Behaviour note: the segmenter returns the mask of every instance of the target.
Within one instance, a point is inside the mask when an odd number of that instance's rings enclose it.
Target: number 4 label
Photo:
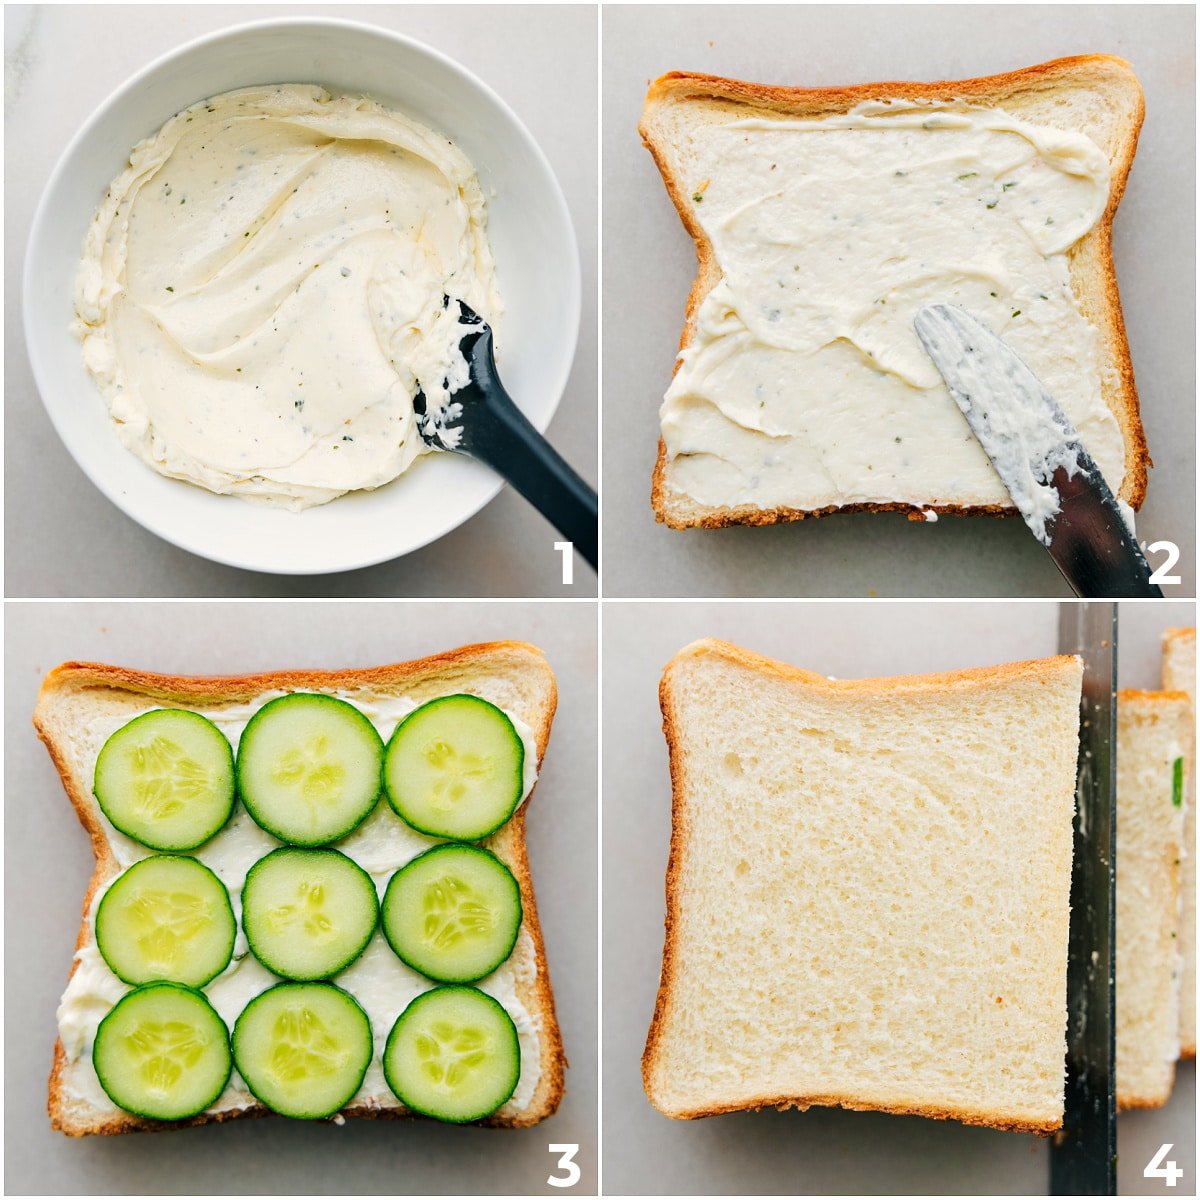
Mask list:
[[[1164,1180],[1167,1187],[1175,1187],[1179,1179],[1183,1176],[1184,1172],[1178,1168],[1174,1160],[1162,1163],[1163,1158],[1173,1147],[1173,1143],[1166,1143],[1161,1146],[1144,1169],[1143,1174],[1145,1178],[1160,1178]]]
[[[550,1186],[561,1188],[571,1188],[580,1180],[581,1170],[579,1166],[574,1160],[579,1151],[579,1144],[548,1144],[548,1153],[559,1155],[557,1170],[565,1171],[565,1175],[551,1174],[546,1181]]]

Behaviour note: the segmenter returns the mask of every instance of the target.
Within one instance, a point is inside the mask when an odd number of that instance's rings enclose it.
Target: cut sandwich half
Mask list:
[[[1117,990],[1116,1075],[1118,1108],[1160,1107],[1170,1098],[1180,1046],[1179,1023],[1182,964],[1179,941],[1181,910],[1180,882],[1187,761],[1194,751],[1192,705],[1186,693],[1124,690],[1118,694],[1117,779]]]
[[[831,680],[714,640],[686,646],[665,669],[660,694],[671,767],[673,815],[661,984],[642,1063],[650,1103],[671,1118],[693,1118],[743,1109],[831,1106],[923,1115],[1004,1129],[1046,1132],[1059,1128],[1063,1117],[1069,900],[1081,671],[1079,659],[1064,657],[935,675],[852,681]]]
[[[449,1017],[420,1028],[425,1089],[434,1091],[443,1119],[515,1128],[533,1125],[555,1112],[563,1092],[565,1063],[525,844],[526,807],[547,746],[557,700],[555,677],[540,650],[524,643],[500,642],[465,647],[417,661],[361,670],[281,672],[234,677],[166,676],[101,664],[67,663],[49,672],[33,718],[93,847],[96,858],[67,987],[60,1004],[48,1103],[52,1124],[71,1136],[160,1129],[277,1112],[300,1117],[412,1117],[395,1089],[413,1090],[413,1080],[386,1073],[383,1058],[390,1033],[407,1007],[436,988],[435,977],[467,952],[474,931],[502,918],[518,929],[472,979],[504,1037]],[[416,935],[426,976],[397,956],[379,922],[378,898],[403,867],[444,840],[421,833],[393,810],[391,792],[403,788],[409,805],[430,805],[443,815],[469,803],[496,816],[480,843],[510,892],[487,893],[450,864],[409,897],[425,911]],[[394,769],[381,784],[385,747],[400,724],[437,701],[440,715],[436,735],[418,744],[419,770]],[[226,944],[213,978],[180,976],[196,945],[216,944],[208,916],[227,916],[231,902],[238,926],[231,961]],[[177,830],[200,804],[206,841],[134,879],[164,829]],[[468,708],[504,735],[489,742],[460,714]],[[236,754],[240,792],[230,811],[216,803],[233,791],[230,750]],[[205,869],[196,883],[180,869],[195,858]],[[97,761],[107,743],[111,761],[97,784]],[[146,718],[162,708],[192,715]],[[253,814],[241,799],[247,789],[256,795]],[[129,980],[155,982],[134,992]]]
[[[1182,1057],[1195,1059],[1196,1053],[1196,809],[1195,747],[1194,742],[1186,764],[1187,788],[1185,796],[1183,859],[1180,872],[1182,900],[1181,923],[1179,943],[1183,962],[1180,1001],[1180,1036]],[[1196,683],[1195,627],[1168,629],[1163,636],[1163,689],[1186,693],[1191,700],[1195,720]]]
[[[1111,226],[1135,151],[1145,105],[1131,66],[1117,58],[1095,55],[1063,59],[997,76],[946,82],[886,82],[834,88],[775,87],[676,71],[652,83],[639,127],[699,257],[674,377],[666,394],[651,500],[658,519],[675,528],[774,523],[843,510],[1009,514],[1016,509],[912,330],[915,313],[928,302],[954,302],[974,312],[1026,361],[1072,420],[1115,494],[1136,510],[1144,499],[1148,458],[1111,254]]]

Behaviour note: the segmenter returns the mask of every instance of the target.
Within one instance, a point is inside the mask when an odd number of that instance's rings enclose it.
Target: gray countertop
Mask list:
[[[588,5],[539,7],[535,21],[520,7],[316,5],[288,11],[272,5],[85,5],[5,7],[5,228],[6,594],[20,596],[382,596],[595,595],[597,577],[578,559],[571,587],[563,587],[555,531],[507,485],[483,511],[441,540],[400,559],[355,572],[319,577],[283,577],[239,571],[194,556],[152,536],[106,500],[82,473],[60,442],[41,404],[27,360],[21,317],[21,274],[30,222],[49,173],[70,138],[97,104],[145,63],[201,34],[253,19],[296,13],[333,16],[380,25],[426,41],[479,75],[515,110],[546,154],[567,198],[581,254],[583,304],[578,351],[564,398],[546,434],[558,450],[593,484],[597,478],[596,219],[597,209],[596,10]],[[545,104],[547,81],[554,80],[564,102]]]
[[[546,1150],[549,1143],[579,1143],[580,1193],[596,1191],[597,1066],[596,827],[596,618],[592,604],[459,604],[449,617],[443,604],[10,604],[6,605],[5,770],[5,1193],[58,1195],[137,1194],[554,1194],[546,1182],[559,1158]],[[343,1127],[271,1117],[158,1134],[70,1139],[49,1128],[45,1092],[56,1031],[54,1012],[67,977],[93,860],[89,842],[29,721],[44,672],[67,659],[98,660],[169,673],[238,673],[285,668],[366,666],[423,656],[467,642],[524,639],[542,647],[558,677],[559,709],[528,819],[526,840],[569,1067],[565,1097],[557,1115],[530,1129],[502,1131],[413,1122],[347,1121]]]
[[[702,636],[720,637],[808,669],[843,678],[953,669],[1049,655],[1057,651],[1057,605],[1049,603],[780,603],[700,602],[684,605],[633,602],[605,605],[603,627],[604,671],[604,1034],[603,1057],[604,1180],[606,1194],[1044,1194],[1048,1185],[1047,1142],[1035,1137],[918,1118],[815,1108],[805,1112],[736,1113],[693,1122],[669,1120],[650,1107],[642,1088],[639,1064],[659,982],[671,790],[656,689],[663,665],[685,644]],[[1171,1195],[1160,1180],[1144,1180],[1141,1170],[1159,1144],[1170,1141],[1187,1190],[1195,1190],[1195,1064],[1184,1064],[1167,1108],[1121,1115],[1118,1125],[1122,1192]],[[1158,687],[1161,630],[1194,621],[1193,604],[1123,604],[1119,664],[1124,686]]]
[[[1155,463],[1138,526],[1142,540],[1173,539],[1182,550],[1181,585],[1163,588],[1167,596],[1195,596],[1195,294],[1194,247],[1195,13],[1189,6],[1011,6],[707,5],[688,8],[616,5],[604,9],[603,140],[605,594],[616,596],[1069,596],[1049,557],[1017,519],[947,518],[934,524],[912,523],[900,515],[847,514],[763,528],[673,531],[655,523],[648,496],[658,437],[657,410],[669,380],[695,264],[693,249],[636,130],[647,85],[666,70],[691,70],[774,84],[821,86],[894,79],[956,79],[1012,70],[1061,56],[1104,52],[1131,61],[1146,91],[1146,118],[1134,164],[1114,228],[1114,254],[1149,449]]]

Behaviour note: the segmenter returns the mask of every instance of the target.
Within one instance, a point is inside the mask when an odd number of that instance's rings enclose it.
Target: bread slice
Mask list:
[[[1000,75],[947,82],[887,82],[828,88],[777,87],[685,72],[669,72],[650,85],[639,129],[688,233],[695,241],[699,268],[688,298],[680,352],[696,342],[702,302],[725,275],[701,220],[704,192],[711,180],[700,166],[699,149],[712,128],[745,118],[802,120],[842,115],[866,101],[897,100],[999,109],[1033,124],[1086,134],[1110,160],[1110,189],[1107,207],[1093,227],[1067,252],[1070,286],[1080,312],[1097,333],[1102,400],[1116,421],[1124,448],[1124,477],[1118,495],[1136,510],[1143,502],[1149,464],[1111,252],[1111,227],[1133,158],[1145,109],[1141,88],[1128,62],[1101,54],[1060,59]],[[898,495],[856,503],[849,493],[835,504],[814,498],[798,504],[765,497],[762,503],[717,503],[696,498],[678,484],[665,441],[660,439],[651,500],[658,520],[674,528],[776,523],[838,511],[903,511],[920,520],[925,512],[1010,514],[1015,511],[1009,502],[989,503],[964,495],[949,477],[937,491],[945,500]],[[833,406],[827,420],[817,418],[821,435],[792,436],[791,443],[813,441],[804,451],[819,472],[833,446],[863,454],[859,467],[864,482],[890,445],[900,428],[882,427],[873,412],[857,414],[855,420],[875,423],[872,442],[846,423],[846,409]],[[895,245],[904,249],[913,226],[926,227],[935,215],[931,209],[897,227]],[[1044,346],[1030,361],[1036,371],[1054,364],[1054,348]],[[921,453],[920,419],[912,418],[915,427],[904,441]],[[924,451],[935,472],[943,457],[934,445]],[[787,384],[800,395],[803,379]],[[779,440],[772,440],[768,460],[775,455]],[[880,486],[863,483],[862,495]]]
[[[1117,773],[1117,983],[1116,1084],[1118,1108],[1147,1108],[1165,1105],[1172,1089],[1179,1050],[1180,952],[1180,861],[1182,856],[1183,810],[1172,803],[1174,762],[1193,750],[1192,705],[1185,693],[1124,690],[1118,694]]]
[[[1196,762],[1194,746],[1186,764],[1187,793],[1185,798],[1183,856],[1181,871],[1182,910],[1179,943],[1182,960],[1180,1008],[1181,1057],[1194,1059],[1196,1055],[1196,782],[1195,774]],[[1192,701],[1194,722],[1196,694],[1195,627],[1166,630],[1164,635],[1162,684],[1164,689],[1186,693]]]
[[[401,697],[417,702],[462,691],[486,698],[522,720],[531,730],[540,769],[558,699],[553,672],[540,650],[522,642],[497,642],[465,647],[420,660],[374,668],[337,671],[286,671],[234,677],[190,677],[155,674],[111,665],[69,662],[51,670],[42,685],[33,722],[57,767],[66,791],[91,839],[97,864],[83,903],[84,918],[75,950],[86,951],[93,941],[89,915],[94,895],[121,871],[107,824],[91,791],[96,758],[107,736],[140,711],[157,706],[183,707],[218,719],[223,710],[254,703],[265,694],[296,691],[330,692],[365,706]],[[523,929],[512,958],[516,995],[533,1020],[539,1047],[539,1076],[532,1096],[524,1106],[505,1105],[485,1124],[514,1128],[534,1125],[555,1112],[563,1093],[565,1061],[523,835],[528,797],[507,824],[484,843],[509,866],[518,880],[524,912]],[[66,1087],[70,1066],[61,1037],[55,1047],[48,1105],[52,1126],[71,1136],[153,1130],[267,1114],[257,1103],[176,1123],[155,1122],[98,1104]],[[346,1117],[388,1118],[413,1115],[385,1101],[358,1105],[343,1110]],[[81,965],[78,956],[70,969],[72,977]]]
[[[643,1058],[644,1087],[652,1104],[669,1117],[687,1119],[744,1109],[826,1106],[915,1114],[1004,1129],[1044,1132],[1059,1128],[1063,1114],[1069,902],[1081,663],[1069,656],[929,676],[834,681],[718,641],[702,640],[682,649],[663,673],[660,694],[672,779],[672,839],[666,882],[666,933],[660,988]]]

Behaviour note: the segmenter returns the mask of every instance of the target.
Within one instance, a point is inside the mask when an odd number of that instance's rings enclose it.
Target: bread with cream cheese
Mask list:
[[[1191,755],[1193,748],[1192,704],[1185,693],[1123,690],[1118,694],[1117,717],[1116,1095],[1119,1109],[1159,1107],[1169,1100],[1180,1050],[1179,1021],[1182,959],[1179,950],[1181,904],[1180,870],[1183,847],[1183,806],[1174,804],[1174,763]]]
[[[864,102],[893,100],[951,110],[980,105],[1050,129],[1086,134],[1109,161],[1108,203],[1088,232],[1066,251],[1071,305],[1094,331],[1100,395],[1097,412],[1104,415],[1114,462],[1124,461],[1123,481],[1113,490],[1135,510],[1143,503],[1149,463],[1111,253],[1111,226],[1135,152],[1144,110],[1142,90],[1129,64],[1112,56],[1092,55],[1058,60],[1001,75],[948,82],[886,82],[834,88],[776,87],[686,72],[669,72],[650,85],[639,129],[696,249],[699,267],[687,303],[680,353],[696,345],[704,300],[726,277],[703,221],[705,193],[714,181],[699,165],[701,140],[714,127],[745,119],[806,121],[842,116]],[[723,449],[746,438],[741,425],[726,421],[711,392],[698,395],[701,422],[674,456],[661,438],[652,486],[652,504],[658,520],[674,528],[776,523],[838,511],[902,511],[919,520],[925,512],[1012,514],[1015,510],[982,459],[972,469],[982,471],[988,486],[962,487],[954,477],[941,477],[948,443],[971,434],[947,395],[941,398],[950,408],[938,443],[922,442],[923,421],[916,404],[938,404],[940,393],[916,390],[903,429],[870,427],[871,413],[853,415],[852,398],[823,396],[816,433],[789,430],[786,439],[762,422],[769,439],[750,480],[748,461],[722,462]],[[1017,329],[1021,301],[1014,300],[1012,313],[996,313],[997,333],[1012,335],[1014,348],[1046,341],[1027,311],[1024,331]],[[824,471],[837,486],[803,488],[790,500],[791,478],[800,470],[819,478]],[[740,349],[731,338],[731,351],[713,370],[736,378]],[[676,464],[690,459],[691,476],[681,483]],[[896,230],[895,253],[904,254],[907,231]],[[804,384],[793,372],[779,372],[795,390]],[[754,298],[767,308],[788,292]],[[887,464],[902,442],[905,465]],[[970,304],[970,290],[941,297]],[[993,293],[980,292],[983,306],[1002,302]],[[937,210],[923,211],[917,223],[926,228]],[[1041,346],[1045,365],[1055,361],[1052,348]],[[789,182],[780,170],[778,195],[783,196]],[[914,261],[911,277],[917,279],[926,264]],[[1063,378],[1067,386],[1080,372],[1068,369]],[[842,330],[827,334],[845,347]],[[804,275],[799,275],[799,303],[803,304]],[[738,485],[716,486],[717,475]]]
[[[1196,784],[1195,776],[1196,760],[1194,740],[1186,767],[1187,789],[1185,798],[1183,858],[1181,868],[1182,911],[1179,944],[1183,961],[1180,1002],[1180,1037],[1182,1057],[1195,1059],[1196,1053]],[[1196,689],[1195,627],[1168,629],[1164,634],[1162,686],[1166,690],[1184,692],[1190,697],[1194,712]]]
[[[248,704],[269,693],[300,691],[327,692],[368,703],[377,698],[402,697],[419,702],[460,691],[481,696],[518,717],[531,729],[540,769],[558,699],[554,675],[540,649],[524,643],[498,642],[464,647],[416,661],[365,669],[337,671],[287,671],[236,677],[192,677],[160,675],[122,667],[88,663],[66,663],[49,672],[42,686],[33,721],[57,768],[66,791],[92,843],[96,864],[83,904],[83,920],[75,950],[82,951],[93,942],[89,913],[94,895],[121,871],[92,787],[95,760],[109,732],[148,707],[182,707],[213,717],[227,708]],[[483,1124],[514,1128],[530,1126],[553,1114],[563,1097],[565,1064],[525,843],[526,798],[511,819],[484,843],[511,869],[519,884],[523,909],[523,933],[514,956],[526,956],[515,982],[518,998],[537,1024],[540,1054],[538,1083],[528,1104],[516,1112],[507,1105]],[[48,1107],[52,1125],[70,1136],[146,1131],[268,1114],[259,1103],[225,1112],[206,1113],[180,1123],[155,1122],[122,1112],[102,1111],[63,1089],[67,1058],[61,1038],[55,1046]],[[388,1118],[412,1116],[403,1108],[358,1105],[342,1110],[345,1117]]]
[[[672,1118],[687,1119],[746,1109],[827,1106],[914,1114],[1004,1129],[1046,1132],[1059,1128],[1063,1117],[1069,903],[1081,663],[1069,656],[941,674],[885,679],[831,680],[720,641],[702,640],[683,648],[667,666],[659,689],[672,779],[672,835],[666,879],[666,932],[660,987],[643,1059],[644,1087],[653,1106]]]

